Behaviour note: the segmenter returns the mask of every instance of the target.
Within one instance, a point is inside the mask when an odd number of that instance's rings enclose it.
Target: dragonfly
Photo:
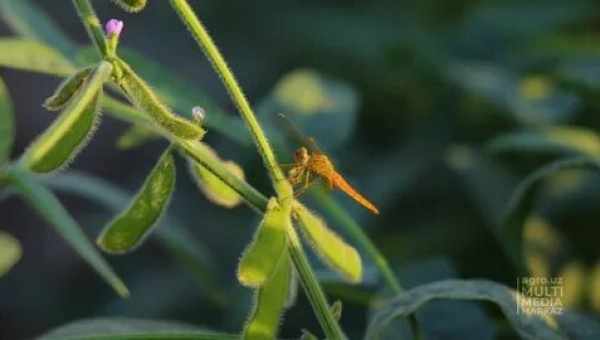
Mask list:
[[[330,158],[322,152],[313,138],[307,138],[282,114],[279,115],[287,122],[288,127],[299,140],[305,145],[298,148],[294,154],[294,162],[289,164],[288,181],[295,187],[301,187],[300,191],[296,191],[297,197],[302,193],[318,178],[327,184],[330,189],[339,189],[351,198],[374,214],[380,214],[376,206],[360,193],[338,172]]]

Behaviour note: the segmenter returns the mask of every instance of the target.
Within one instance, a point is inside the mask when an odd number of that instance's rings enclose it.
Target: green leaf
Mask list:
[[[15,135],[14,126],[14,118],[13,105],[4,81],[0,77],[0,166],[9,159],[13,144]]]
[[[52,46],[57,49],[64,55],[71,55],[75,49],[75,46],[45,12],[41,10],[29,0],[0,0],[0,15],[4,21],[19,35],[23,37],[41,42],[48,46]],[[0,48],[5,54],[8,50]]]
[[[97,240],[97,244],[105,251],[114,254],[122,254],[130,251],[141,244],[144,239],[148,236],[167,207],[175,184],[176,169],[170,146],[163,154],[154,168],[148,176],[142,187],[133,200],[129,207],[105,227],[103,231]]]
[[[166,214],[159,222],[166,228],[157,228],[156,232],[157,240],[184,268],[194,275],[196,279],[207,291],[207,296],[222,304],[226,298],[222,288],[215,283],[215,274],[214,262],[209,249],[186,230],[176,218]],[[109,182],[80,172],[68,171],[48,178],[45,183],[54,189],[80,196],[91,200],[104,206],[114,212],[118,212],[129,203],[131,195]]]
[[[244,252],[240,261],[237,275],[239,282],[248,287],[262,287],[274,273],[287,248],[287,229],[290,225],[290,213],[279,207],[276,200],[273,197],[269,202],[265,213],[263,219],[258,227],[253,240]]]
[[[335,104],[335,101],[327,95],[325,84],[318,73],[312,70],[306,69],[299,69],[285,75],[276,85],[273,91],[274,99],[279,103],[287,107],[294,112],[302,114],[312,114],[329,109]]]
[[[568,153],[577,154],[584,156],[596,157],[600,156],[600,137],[593,131],[585,128],[560,126],[546,128],[530,131],[525,131],[505,134],[495,138],[488,144],[488,148],[494,152],[530,152],[539,153],[562,154]]]
[[[73,74],[77,69],[57,51],[41,43],[31,40],[8,38],[1,38],[0,41],[0,66],[41,73],[59,76],[67,76]]]
[[[359,97],[357,91],[348,84],[325,76],[312,69],[298,69],[285,74],[275,85],[270,96],[259,105],[258,111],[261,115],[266,116],[265,123],[269,123],[271,118],[266,115],[284,113],[295,123],[299,125],[302,131],[306,131],[308,135],[316,137],[324,149],[331,150],[337,148],[350,138],[355,128],[359,106]]]
[[[7,273],[19,260],[22,254],[22,250],[19,241],[11,235],[1,230],[0,231],[0,277]]]
[[[48,190],[43,186],[36,182],[34,178],[28,173],[13,167],[9,173],[11,180],[16,188],[26,201],[49,223],[54,226],[57,231],[82,258],[97,271],[104,280],[111,285],[120,296],[125,297],[129,295],[128,289],[123,282],[101,256],[92,243],[87,238],[77,223],[68,213],[57,198]]]
[[[250,317],[244,329],[244,334],[243,338],[246,340],[269,340],[276,339],[281,317],[284,310],[288,296],[288,286],[289,288],[292,272],[292,268],[289,256],[287,252],[279,255],[283,258],[279,263],[273,276],[265,282],[263,286],[257,290],[254,308]]]
[[[51,111],[57,111],[62,109],[66,106],[79,90],[80,90],[90,74],[94,71],[94,67],[87,67],[78,71],[74,74],[64,80],[50,97],[46,99],[43,105],[45,108]]]
[[[295,216],[303,233],[319,256],[330,268],[343,275],[344,278],[351,282],[356,283],[360,282],[362,278],[362,264],[360,255],[354,248],[343,241],[336,233],[329,229],[323,220],[312,213],[307,208],[295,202],[294,207]]]
[[[504,237],[511,246],[511,254],[521,263],[523,268],[525,268],[523,249],[523,231],[525,226],[525,222],[533,209],[537,191],[541,182],[546,178],[559,172],[564,170],[575,169],[586,169],[596,171],[600,171],[600,164],[596,159],[582,158],[577,157],[554,162],[539,169],[529,175],[523,180],[520,183],[514,191],[511,198],[502,223],[503,227],[502,232]]]
[[[102,86],[111,74],[113,66],[107,62],[101,62],[92,75],[85,83],[77,95],[48,129],[33,142],[23,155],[19,162],[34,172],[43,173],[51,172],[69,163],[88,142],[98,122],[100,99],[102,95]]]
[[[240,204],[242,200],[239,194],[210,171],[200,164],[189,159],[188,160],[190,171],[198,186],[210,201],[227,208],[232,208]],[[233,174],[240,178],[241,180],[245,180],[244,170],[239,165],[232,161],[223,161],[223,166]],[[206,147],[213,154],[215,158],[219,158],[215,151],[207,145]]]
[[[159,125],[168,131],[177,136],[184,139],[197,140],[202,138],[205,132],[201,127],[183,118],[176,115],[164,104],[156,96],[150,88],[148,84],[135,73],[131,67],[121,60],[119,64],[123,72],[122,77],[117,81],[133,104],[139,109],[147,113]]]
[[[159,136],[150,129],[140,125],[133,125],[120,136],[117,141],[117,147],[121,150],[127,150],[135,148],[145,143],[145,142],[159,138]]]
[[[144,9],[147,3],[147,0],[113,0],[113,2],[120,6],[120,7],[126,11],[131,12],[138,12]]]
[[[148,320],[128,318],[98,318],[77,321],[61,326],[37,338],[39,340],[156,340],[160,339],[165,340],[235,340],[239,339],[239,335],[233,335],[209,331],[190,325],[178,322],[157,320]]]
[[[381,307],[373,316],[366,331],[365,339],[374,340],[380,339],[380,335],[393,320],[400,317],[406,317],[414,313],[421,307],[432,300],[441,299],[470,300],[481,300],[491,302],[498,306],[511,325],[522,338],[534,340],[544,339],[549,340],[567,340],[559,331],[556,321],[549,316],[541,317],[534,314],[527,314],[521,307],[519,300],[520,294],[514,290],[494,282],[483,280],[445,280],[419,286],[406,292],[401,293]]]
[[[337,321],[338,321],[341,319],[343,306],[341,301],[337,300],[331,305],[330,309],[332,314]]]

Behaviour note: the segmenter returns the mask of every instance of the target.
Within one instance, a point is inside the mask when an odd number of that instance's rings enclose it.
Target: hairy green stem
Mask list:
[[[325,295],[313,271],[302,247],[301,242],[294,228],[290,226],[288,229],[288,234],[290,245],[289,252],[302,283],[307,296],[322,328],[328,340],[341,340],[346,338],[338,323],[333,316],[330,309]]]
[[[290,197],[293,193],[291,188],[284,175],[277,161],[274,153],[260,125],[257,120],[253,111],[235,77],[220,52],[218,48],[199,19],[190,6],[187,0],[170,0],[171,5],[188,28],[210,62],[215,70],[222,80],[230,96],[246,123],[249,129],[272,179],[275,190],[280,198]]]
[[[89,0],[73,0],[73,3],[85,27],[88,34],[102,57],[106,56],[107,52],[107,48],[105,36],[102,26],[101,22],[97,16]]]

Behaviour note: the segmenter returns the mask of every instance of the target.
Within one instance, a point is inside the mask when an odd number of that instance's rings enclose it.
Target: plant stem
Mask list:
[[[338,323],[333,316],[330,309],[325,295],[310,265],[302,247],[300,240],[294,228],[291,225],[288,229],[289,244],[290,242],[289,252],[298,273],[307,296],[323,330],[328,340],[341,340],[346,338]]]
[[[185,153],[195,161],[202,165],[222,180],[240,195],[245,201],[250,206],[259,213],[263,215],[266,210],[268,199],[249,184],[231,173],[223,166],[222,162],[214,157],[201,142],[185,140],[179,138],[151,123],[149,118],[130,106],[105,96],[103,103],[104,107],[119,117],[128,121],[145,126],[162,135],[178,146]],[[307,295],[320,323],[329,339],[346,339],[338,324],[331,314],[325,295],[314,274],[303,250],[299,239],[294,229],[291,226],[288,232],[290,241],[289,251],[295,266],[300,276]]]
[[[89,36],[94,43],[97,49],[102,57],[106,56],[107,50],[106,41],[104,32],[102,28],[101,22],[97,16],[89,0],[73,0],[74,5]]]
[[[277,161],[274,153],[262,129],[257,120],[253,111],[235,77],[209,34],[186,0],[170,0],[171,5],[188,28],[219,76],[223,82],[230,96],[248,127],[260,153],[264,163],[270,174],[275,189],[280,199],[292,196],[293,192],[282,171]]]

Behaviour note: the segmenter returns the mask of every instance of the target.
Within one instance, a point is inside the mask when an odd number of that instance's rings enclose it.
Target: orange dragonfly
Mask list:
[[[287,121],[287,122],[294,135],[304,143],[307,147],[303,146],[297,149],[294,154],[294,160],[288,173],[288,180],[294,186],[302,186],[302,190],[295,194],[300,195],[313,181],[317,177],[326,183],[330,189],[339,189],[345,193],[358,203],[374,214],[379,214],[379,209],[347,182],[343,176],[338,172],[328,156],[321,152],[313,138],[304,138],[303,134],[282,114],[279,115]]]

